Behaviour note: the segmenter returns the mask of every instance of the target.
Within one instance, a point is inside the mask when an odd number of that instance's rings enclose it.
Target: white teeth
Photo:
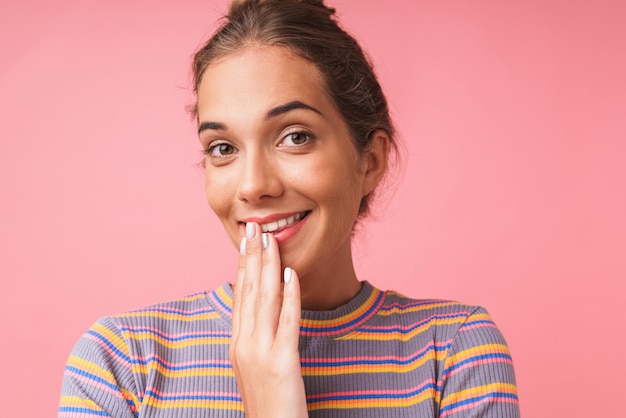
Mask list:
[[[300,220],[306,215],[306,212],[301,212],[286,218],[264,224],[261,225],[262,232],[272,232],[289,225],[291,225]]]

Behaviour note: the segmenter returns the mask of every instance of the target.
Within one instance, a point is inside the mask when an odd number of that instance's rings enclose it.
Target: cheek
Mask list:
[[[299,170],[298,181],[302,190],[306,190],[310,198],[315,201],[321,206],[325,206],[335,212],[334,216],[343,218],[351,216],[352,211],[356,213],[361,199],[362,177],[355,166],[354,162],[348,159],[337,159],[328,158],[312,161],[306,165],[301,165],[293,170]]]
[[[220,219],[227,216],[234,194],[233,182],[228,180],[226,173],[217,173],[213,170],[206,170],[205,175],[205,190],[207,201],[212,210]]]

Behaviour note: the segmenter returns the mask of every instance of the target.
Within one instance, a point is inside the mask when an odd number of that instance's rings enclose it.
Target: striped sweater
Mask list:
[[[519,417],[518,402],[511,356],[503,338],[487,312],[481,308],[443,300],[413,300],[391,291],[382,292],[365,282],[353,300],[333,311],[302,311],[299,349],[310,417]],[[58,417],[244,417],[243,406],[228,356],[231,328],[232,288],[227,283],[210,293],[201,293],[178,300],[99,320],[79,340],[67,361]]]

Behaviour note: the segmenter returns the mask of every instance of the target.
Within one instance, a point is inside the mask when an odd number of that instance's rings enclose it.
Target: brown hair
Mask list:
[[[324,5],[323,0],[233,0],[223,23],[207,43],[196,52],[193,61],[194,91],[196,95],[205,70],[216,60],[249,45],[272,45],[284,47],[315,65],[322,75],[326,92],[332,100],[345,120],[357,149],[362,152],[367,149],[376,130],[384,130],[390,138],[392,150],[397,158],[398,146],[395,137],[395,131],[389,113],[387,102],[371,65],[356,40],[339,26],[334,18],[335,10]],[[362,199],[358,215],[367,215],[371,193]],[[193,116],[197,117],[197,104],[192,109]]]

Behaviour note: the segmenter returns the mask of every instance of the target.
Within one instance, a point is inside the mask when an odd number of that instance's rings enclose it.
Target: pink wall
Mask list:
[[[487,306],[506,335],[516,363],[523,414],[527,417],[614,416],[625,387],[623,287],[626,276],[626,169],[625,3],[618,1],[408,1],[334,0],[345,23],[369,50],[387,92],[409,157],[405,177],[387,210],[358,236],[358,269],[362,279],[418,297],[452,298]],[[201,172],[194,167],[200,156],[193,126],[183,109],[190,102],[188,64],[192,52],[210,30],[224,1],[142,2],[58,0],[54,2],[4,2],[0,7],[0,193],[0,283],[4,377],[0,382],[3,416],[54,416],[65,359],[77,338],[97,317],[212,288],[234,275],[236,254],[204,201]]]

